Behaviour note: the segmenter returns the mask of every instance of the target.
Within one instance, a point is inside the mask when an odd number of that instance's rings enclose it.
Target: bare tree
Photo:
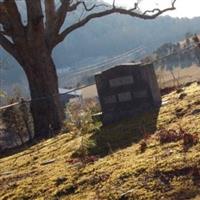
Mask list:
[[[127,15],[143,19],[153,19],[165,12],[175,9],[175,4],[176,0],[172,1],[168,8],[162,9],[156,8],[152,10],[141,11],[139,7],[139,1],[133,4],[133,8],[127,9],[115,5],[115,0],[113,1],[113,5],[109,5],[95,0],[87,1],[89,0],[19,0],[24,2],[27,15],[27,23],[23,23],[23,18],[18,5],[17,0],[0,0],[0,24],[1,28],[0,35],[0,45],[16,59],[23,69],[26,74],[29,84],[31,98],[35,100],[31,104],[31,111],[33,116],[35,132],[35,136],[40,137],[46,137],[51,126],[54,131],[60,130],[62,124],[63,114],[58,94],[58,79],[54,62],[52,58],[52,50],[72,32],[81,27],[93,19],[116,13]],[[81,15],[77,21],[64,28],[63,27],[64,23],[70,18],[70,14],[81,10]]]

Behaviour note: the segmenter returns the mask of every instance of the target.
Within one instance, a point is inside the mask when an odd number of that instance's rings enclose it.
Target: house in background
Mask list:
[[[72,100],[82,100],[82,95],[80,90],[68,89],[63,88],[59,88],[59,93],[61,102],[63,106],[64,106]]]

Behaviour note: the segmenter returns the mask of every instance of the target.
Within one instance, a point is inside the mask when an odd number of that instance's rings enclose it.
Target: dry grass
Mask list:
[[[84,99],[96,97],[98,96],[97,91],[96,85],[95,84],[82,89],[81,92],[83,96]]]
[[[160,88],[171,87],[175,86],[174,85],[174,80],[173,76],[174,75],[176,79],[175,82],[176,85],[178,80],[179,84],[184,84],[188,82],[195,81],[199,81],[200,79],[200,67],[195,65],[194,65],[186,68],[184,68],[176,67],[176,68],[172,70],[172,73],[171,73],[171,71],[165,69],[157,69],[156,72]]]
[[[132,140],[132,144],[111,150],[110,155],[105,155],[97,161],[91,164],[83,165],[80,163],[70,164],[71,155],[80,147],[81,137],[67,133],[39,143],[21,152],[11,156],[0,159],[0,199],[4,200],[21,199],[40,199],[93,200],[119,199],[154,200],[160,199],[169,200],[174,200],[199,199],[200,191],[200,143],[193,146],[186,152],[184,151],[182,141],[172,142],[161,145],[159,141],[153,135],[146,140],[147,146],[143,153],[139,152],[139,144]],[[200,133],[200,114],[198,111],[200,108],[200,86],[195,83],[183,89],[183,92],[187,95],[181,100],[179,99],[180,93],[173,92],[167,95],[163,96],[164,105],[160,109],[157,119],[157,128],[173,129],[176,130],[180,126],[190,134]],[[113,139],[117,143],[120,137],[128,135],[137,135],[138,133],[134,127],[138,125],[138,120],[130,119],[119,124],[108,127],[106,129],[100,130],[99,134],[104,134],[104,144],[110,139],[108,135],[118,135]],[[87,137],[92,137],[94,133],[90,133]],[[146,121],[150,117],[143,116]]]
[[[184,84],[188,82],[195,81],[199,81],[200,79],[200,67],[196,65],[195,65],[185,68],[176,67],[173,71],[173,73],[176,78],[179,82],[180,84]],[[174,82],[173,77],[170,71],[165,69],[157,69],[156,72],[160,88],[171,87],[175,86],[174,85]],[[82,94],[84,99],[97,97],[97,89],[95,84],[80,90]]]

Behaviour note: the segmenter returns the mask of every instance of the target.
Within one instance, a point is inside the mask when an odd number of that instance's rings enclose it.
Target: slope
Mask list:
[[[150,126],[153,119],[152,113],[147,113],[139,119],[130,119],[115,125],[110,126],[99,130],[97,137],[94,137],[96,133],[89,133],[88,137],[101,139],[101,143],[99,147],[93,150],[101,149],[101,158],[94,162],[83,165],[79,162],[74,164],[69,161],[72,154],[77,151],[81,142],[81,137],[75,136],[71,133],[62,134],[46,141],[43,141],[16,154],[0,159],[0,199],[4,200],[21,199],[65,199],[69,200],[120,199],[154,200],[161,199],[171,200],[200,199],[200,166],[200,142],[185,150],[182,140],[168,142],[161,144],[159,138],[159,131],[145,139],[139,138],[135,128],[141,124]],[[157,130],[166,129],[178,130],[180,125],[188,134],[193,134],[200,133],[200,86],[197,82],[185,87],[178,92],[174,91],[163,96],[163,104],[156,119]],[[141,144],[145,142],[147,147],[141,152]],[[104,151],[108,143],[111,147],[110,152]]]

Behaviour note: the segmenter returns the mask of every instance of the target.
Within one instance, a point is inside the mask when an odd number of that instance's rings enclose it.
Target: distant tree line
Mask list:
[[[154,52],[152,56],[156,60],[155,65],[157,67],[162,67],[170,70],[176,67],[180,67],[183,68],[188,67],[195,64],[198,65],[200,64],[200,49],[198,46],[197,42],[195,42],[195,38],[199,38],[198,37],[195,33],[194,35],[187,33],[184,41],[176,43],[166,43],[164,44],[155,51]]]

